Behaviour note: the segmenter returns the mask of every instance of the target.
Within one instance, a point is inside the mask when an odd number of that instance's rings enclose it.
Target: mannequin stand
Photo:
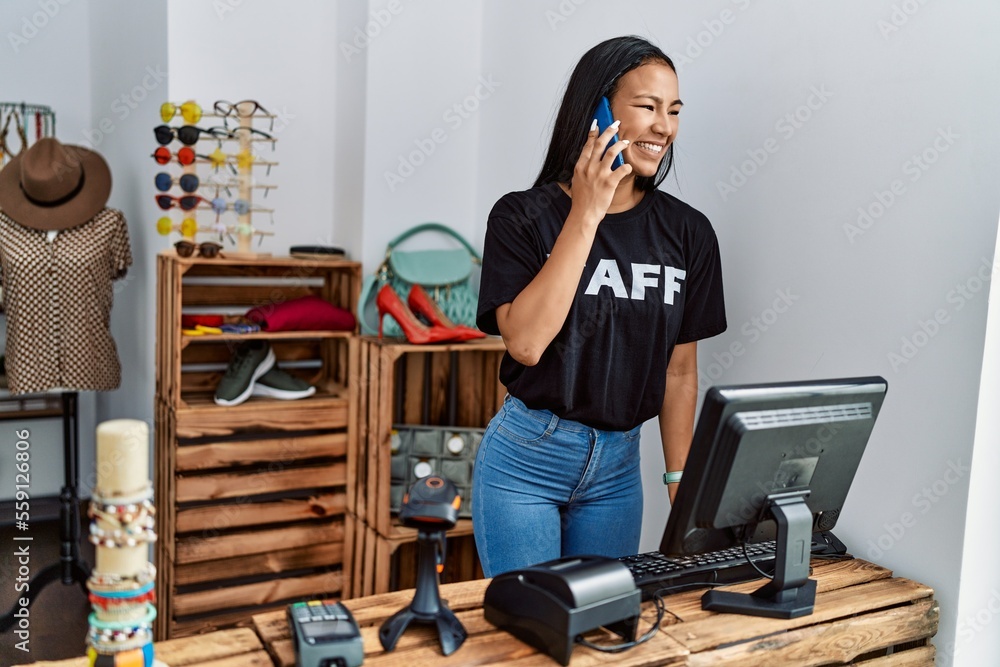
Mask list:
[[[27,595],[29,608],[44,587],[58,579],[65,585],[79,584],[85,595],[89,593],[85,585],[90,575],[90,567],[79,557],[80,522],[79,500],[77,494],[79,478],[78,411],[78,393],[74,391],[61,393],[62,407],[64,457],[64,484],[60,493],[60,561],[44,568],[30,581]],[[14,608],[0,618],[0,632],[6,632],[15,624],[15,612],[20,608],[15,602]]]

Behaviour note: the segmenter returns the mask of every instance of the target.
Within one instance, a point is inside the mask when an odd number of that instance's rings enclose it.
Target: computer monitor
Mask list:
[[[749,595],[711,590],[702,598],[703,609],[785,618],[810,614],[815,600],[815,581],[808,579],[812,531],[834,528],[883,402],[888,383],[880,376],[813,381],[713,387],[706,394],[681,481],[659,549],[666,554],[696,554],[769,539],[776,539],[776,568],[773,580]]]

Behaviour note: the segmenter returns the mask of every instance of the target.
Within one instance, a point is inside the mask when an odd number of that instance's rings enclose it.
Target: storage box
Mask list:
[[[180,258],[169,250],[158,256],[157,377],[155,445],[155,497],[159,538],[155,546],[158,615],[154,626],[158,641],[245,623],[252,614],[316,595],[341,596],[346,571],[345,532],[348,478],[356,466],[348,460],[357,412],[353,407],[357,378],[354,331],[303,331],[193,336],[181,332],[181,313],[196,312],[242,313],[251,308],[313,294],[353,312],[360,287],[360,264],[344,261],[305,261],[286,258],[228,259]],[[250,339],[266,340],[275,352],[280,367],[318,387],[315,395],[294,402],[254,396],[241,405],[226,407],[214,404],[213,395],[237,344]]]
[[[391,512],[395,515],[399,512],[403,496],[417,481],[430,475],[439,475],[454,483],[461,498],[459,518],[472,518],[471,498],[473,469],[479,444],[486,429],[471,428],[400,425],[393,426],[390,449],[392,453],[390,463],[392,486],[390,493]]]
[[[483,430],[502,405],[506,390],[499,381],[499,364],[505,350],[502,339],[492,338],[453,344],[419,345],[361,336],[358,340],[358,383],[351,383],[360,391],[355,403],[358,407],[357,455],[350,457],[357,465],[348,488],[348,509],[359,519],[372,527],[383,537],[390,538],[395,535],[396,522],[392,515],[393,477],[392,441],[394,428],[402,424],[410,428],[422,426],[440,426],[470,433]],[[397,460],[397,473],[403,469]]]

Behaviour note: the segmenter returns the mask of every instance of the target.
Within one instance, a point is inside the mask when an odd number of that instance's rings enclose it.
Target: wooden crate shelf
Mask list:
[[[279,363],[296,362],[297,368],[287,370],[314,384],[347,386],[350,342],[357,331],[331,331],[261,332],[243,335],[234,334],[194,336],[182,334],[181,314],[209,311],[237,316],[254,307],[265,308],[311,294],[353,312],[360,292],[360,264],[341,260],[319,261],[288,258],[263,258],[251,260],[227,260],[178,257],[172,250],[158,255],[157,376],[157,397],[173,406],[182,406],[190,396],[213,391],[222,375],[236,345],[247,340],[267,340],[271,342]]]
[[[384,537],[391,537],[394,526],[390,511],[390,444],[393,425],[399,423],[484,428],[502,404],[506,391],[498,379],[499,365],[505,348],[501,339],[493,338],[456,344],[415,345],[363,337],[359,339],[358,361],[359,395],[355,403],[358,410],[357,456],[351,457],[357,466],[354,486],[348,485],[348,509],[359,519],[369,524]]]
[[[345,590],[353,597],[414,586],[416,530],[401,527],[390,511],[391,434],[394,423],[484,428],[502,404],[506,391],[498,379],[499,365],[505,349],[502,340],[494,338],[450,344],[414,345],[398,340],[359,337],[355,342],[356,381],[350,385],[358,393],[353,402],[357,412],[356,427],[348,446],[357,449],[347,458],[355,468],[348,476],[345,570]],[[449,553],[443,577],[450,582],[483,577],[473,541],[471,520],[461,520],[448,535]]]
[[[231,313],[312,293],[353,312],[360,287],[360,265],[350,262],[301,262],[292,259],[226,260],[180,259],[170,252],[159,255],[155,479],[159,538],[156,547],[158,614],[155,630],[158,639],[184,636],[245,623],[252,614],[316,595],[341,596],[344,584],[348,474],[357,467],[348,461],[355,413],[352,369],[355,332],[262,332],[248,335],[184,336],[180,330],[181,314],[192,307]],[[316,395],[296,402],[254,397],[239,406],[216,406],[212,396],[236,345],[251,338],[270,341],[280,366],[317,387]]]
[[[344,558],[348,436],[345,428],[326,431],[258,431],[219,436],[210,431],[197,433],[197,437],[180,437],[175,429],[180,422],[167,406],[160,406],[157,427],[157,504],[159,512],[160,539],[157,544],[159,636],[173,636],[230,626],[233,619],[256,613],[262,605],[317,595],[341,596]]]
[[[344,385],[348,380],[350,339],[344,335],[318,340],[303,338],[276,338],[270,344],[275,354],[279,367],[317,387],[320,397],[349,397]],[[238,344],[230,341],[213,341],[185,347],[182,351],[176,400],[171,402],[179,407],[212,406],[214,393]],[[245,405],[253,405],[273,399],[252,398]]]
[[[201,437],[231,435],[266,430],[281,430],[296,431],[306,428],[338,429],[347,427],[351,411],[349,398],[340,394],[328,394],[321,390],[312,397],[298,401],[285,401],[252,398],[242,405],[228,407],[215,405],[210,394],[197,395],[176,412],[178,437]]]
[[[263,340],[276,341],[289,340],[296,341],[310,339],[349,338],[353,332],[335,331],[307,331],[285,332],[270,332],[263,331],[243,334],[215,334],[195,335],[181,334],[181,347],[185,348],[191,344],[202,344],[223,343],[230,344],[247,340]]]

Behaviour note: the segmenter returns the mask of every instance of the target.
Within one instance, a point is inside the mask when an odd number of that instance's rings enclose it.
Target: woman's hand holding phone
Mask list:
[[[571,194],[572,198],[572,209],[578,210],[586,222],[596,225],[604,218],[610,206],[619,183],[632,173],[632,167],[628,163],[614,170],[613,162],[629,144],[629,140],[620,140],[609,146],[618,129],[617,120],[600,133],[595,119],[574,169]]]
[[[520,363],[530,366],[536,364],[563,326],[576,294],[598,227],[610,208],[618,185],[632,172],[632,167],[626,163],[613,170],[615,160],[628,145],[629,141],[618,141],[609,146],[618,129],[618,122],[612,123],[610,107],[597,114],[608,127],[601,132],[597,118],[593,123],[575,166],[570,195],[572,199],[571,210],[549,255],[536,276],[511,303],[498,306],[496,312],[498,326],[511,356]]]
[[[538,273],[511,303],[498,306],[496,310],[497,324],[511,356],[523,365],[534,366],[564,325],[573,302],[599,225],[610,207],[618,184],[631,173],[632,167],[628,163],[613,171],[612,166],[614,159],[627,145],[628,141],[619,141],[611,147],[607,147],[618,126],[613,124],[600,134],[595,120],[575,166],[570,193],[572,204],[559,236]]]

